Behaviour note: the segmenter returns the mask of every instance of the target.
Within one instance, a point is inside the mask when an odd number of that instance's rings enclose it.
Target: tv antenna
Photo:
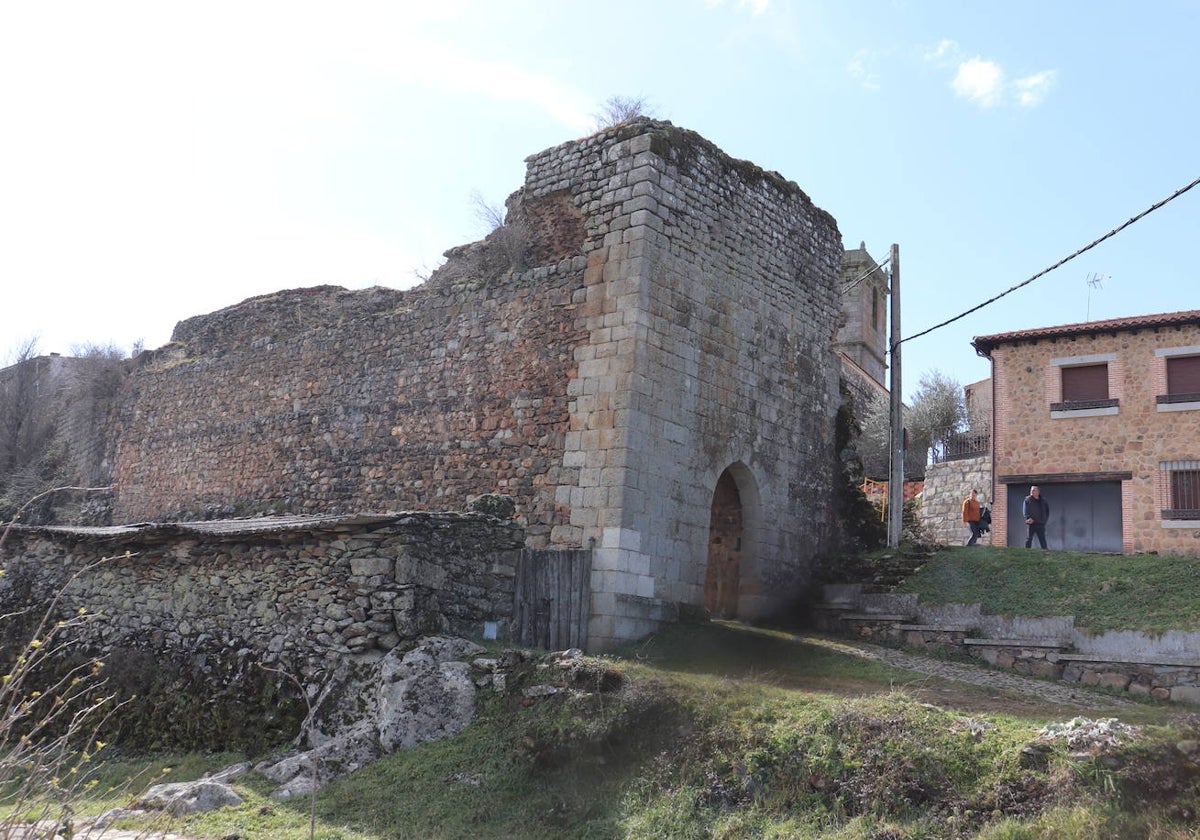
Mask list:
[[[1088,287],[1087,310],[1085,321],[1090,321],[1090,303],[1093,290],[1103,290],[1103,281],[1110,278],[1105,277],[1097,273],[1093,272],[1086,281]]]

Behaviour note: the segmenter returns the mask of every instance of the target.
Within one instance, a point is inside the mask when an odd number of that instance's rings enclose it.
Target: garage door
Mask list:
[[[1048,548],[1053,549],[1120,553],[1122,548],[1121,482],[1038,483],[1041,493],[1050,506],[1050,517],[1046,530]],[[1009,518],[1007,540],[1010,546],[1024,546],[1027,530],[1021,514],[1022,503],[1029,490],[1029,485],[1008,485],[1008,502]]]

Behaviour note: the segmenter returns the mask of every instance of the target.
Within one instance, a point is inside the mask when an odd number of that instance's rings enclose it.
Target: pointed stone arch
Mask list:
[[[705,607],[713,617],[731,618],[739,616],[741,600],[748,593],[747,582],[754,580],[759,512],[757,485],[745,464],[735,463],[721,473],[714,488],[711,505],[707,563],[704,587]]]

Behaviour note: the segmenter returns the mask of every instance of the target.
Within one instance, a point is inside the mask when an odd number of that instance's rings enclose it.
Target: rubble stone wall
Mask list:
[[[472,496],[501,491],[516,499],[533,545],[544,545],[551,527],[565,515],[554,503],[552,487],[574,480],[561,455],[568,422],[566,389],[574,368],[573,347],[579,340],[571,300],[580,275],[570,261],[479,288],[450,280],[404,292],[381,289],[351,292],[329,286],[283,292],[180,323],[172,344],[157,352],[132,379],[123,412],[115,478],[118,488],[113,520],[122,522],[169,518],[196,519],[254,513],[333,513],[369,510],[460,510]]]
[[[92,537],[75,530],[57,533],[49,529],[15,529],[4,544],[5,574],[0,579],[0,616],[24,610],[38,618],[60,591],[55,618],[88,617],[71,630],[85,648],[101,653],[133,649],[200,662],[206,657],[265,663],[308,678],[334,666],[347,655],[386,651],[425,634],[447,632],[480,638],[487,622],[494,622],[497,638],[508,638],[513,610],[513,586],[524,539],[517,524],[472,514],[415,513],[304,527],[213,534],[168,526],[134,529],[122,536]]]

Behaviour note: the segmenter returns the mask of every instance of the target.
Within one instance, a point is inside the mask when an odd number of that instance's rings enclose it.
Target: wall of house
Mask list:
[[[991,430],[993,411],[992,386],[992,380],[988,378],[964,386],[964,394],[967,414],[968,432],[976,432]]]
[[[1008,519],[1021,513],[1008,511],[1004,479],[1027,485],[1032,475],[1044,483],[1092,480],[1098,476],[1132,474],[1121,482],[1122,549],[1127,552],[1155,552],[1200,555],[1200,522],[1164,522],[1160,461],[1200,460],[1200,410],[1160,410],[1155,397],[1166,393],[1165,364],[1157,349],[1200,345],[1200,327],[1189,325],[1071,337],[1046,338],[1002,344],[992,349],[996,407],[994,536],[997,544],[1003,544]],[[1051,360],[1097,356],[1109,353],[1109,397],[1119,400],[1118,413],[1088,416],[1088,412],[1072,412],[1067,416],[1051,418],[1050,404],[1061,401],[1060,367]]]

